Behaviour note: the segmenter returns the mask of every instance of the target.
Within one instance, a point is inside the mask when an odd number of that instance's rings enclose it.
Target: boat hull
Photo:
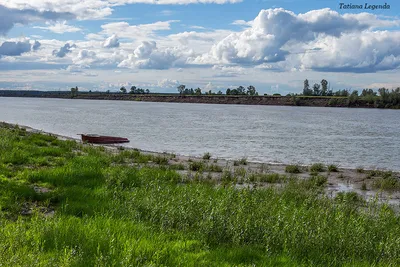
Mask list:
[[[81,134],[81,137],[83,142],[99,144],[106,144],[123,143],[127,143],[130,141],[126,138],[121,137],[105,136],[97,135]]]

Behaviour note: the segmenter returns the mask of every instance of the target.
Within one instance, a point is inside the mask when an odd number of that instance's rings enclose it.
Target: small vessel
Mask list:
[[[121,137],[105,136],[94,134],[80,134],[81,136],[82,141],[85,142],[99,144],[106,144],[121,143],[125,143],[129,142],[129,139]]]

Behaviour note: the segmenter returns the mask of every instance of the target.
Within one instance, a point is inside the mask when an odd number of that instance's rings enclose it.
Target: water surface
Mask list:
[[[115,101],[20,98],[0,98],[0,121],[4,121],[28,126],[46,131],[77,138],[79,133],[94,133],[127,137],[132,141],[127,146],[158,152],[171,152],[184,155],[199,156],[209,151],[215,157],[234,159],[245,157],[252,161],[279,163],[298,163],[307,164],[316,162],[335,163],[342,167],[382,168],[400,170],[400,110],[299,107],[228,105]]]

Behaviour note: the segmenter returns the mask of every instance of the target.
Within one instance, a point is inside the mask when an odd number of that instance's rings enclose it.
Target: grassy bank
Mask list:
[[[254,174],[239,188],[237,182],[242,173],[223,170],[221,180],[216,181],[206,174],[205,169],[212,173],[222,171],[205,163],[189,165],[191,175],[184,175],[177,171],[186,167],[171,163],[171,155],[159,156],[147,155],[137,151],[118,150],[111,152],[101,147],[84,146],[73,141],[61,141],[55,137],[27,132],[22,129],[2,125],[0,132],[0,265],[9,266],[248,266],[310,266],[394,266],[400,264],[400,217],[387,206],[372,202],[367,204],[353,194],[342,194],[333,199],[322,194],[326,181],[323,176],[317,174],[307,179],[301,179],[292,174],[271,177],[266,174]],[[260,179],[268,180],[271,186],[260,186]]]

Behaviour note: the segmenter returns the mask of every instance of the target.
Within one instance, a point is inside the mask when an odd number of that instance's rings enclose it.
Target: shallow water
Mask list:
[[[127,137],[132,141],[127,146],[139,148],[145,150],[162,152],[166,151],[184,155],[199,156],[206,152],[220,158],[235,159],[246,157],[251,161],[258,161],[276,163],[296,163],[307,164],[316,162],[335,163],[342,167],[382,168],[400,170],[400,110],[299,107],[227,105],[137,102],[117,101],[46,99],[24,98],[0,98],[0,121],[4,121],[28,126],[46,131],[77,138],[79,133],[94,133]]]

